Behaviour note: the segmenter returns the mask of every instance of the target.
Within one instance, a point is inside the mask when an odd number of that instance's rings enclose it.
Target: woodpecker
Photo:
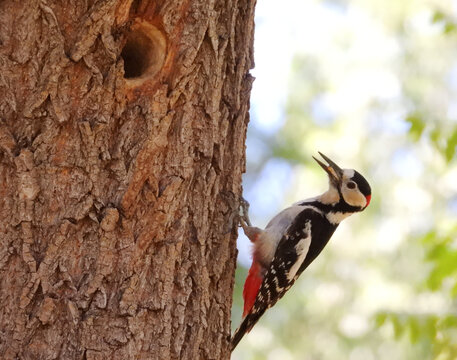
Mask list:
[[[234,334],[231,340],[232,351],[246,333],[250,331],[267,309],[273,306],[289,289],[301,274],[321,252],[326,245],[341,221],[353,214],[362,211],[369,205],[371,198],[371,189],[366,179],[358,172],[352,169],[342,169],[334,162],[319,151],[326,164],[313,156],[314,160],[327,172],[329,180],[329,189],[324,193],[316,197],[300,201],[285,209],[278,214],[269,222],[264,230],[251,225],[246,208],[248,204],[244,204],[243,213],[240,222],[246,235],[253,244],[253,260],[243,289],[244,307],[243,318],[241,324]]]

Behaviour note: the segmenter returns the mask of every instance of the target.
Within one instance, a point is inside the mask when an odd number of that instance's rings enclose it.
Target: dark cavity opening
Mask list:
[[[130,79],[139,77],[146,73],[151,63],[152,57],[154,51],[150,38],[141,32],[136,31],[130,34],[124,47],[121,53],[121,56],[124,61],[124,68],[125,78]]]

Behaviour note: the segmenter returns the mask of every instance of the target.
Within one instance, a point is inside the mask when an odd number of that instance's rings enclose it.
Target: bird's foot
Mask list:
[[[250,205],[248,201],[246,200],[241,196],[240,199],[240,210],[239,221],[242,228],[251,227],[251,223],[248,212],[249,212],[249,207]]]

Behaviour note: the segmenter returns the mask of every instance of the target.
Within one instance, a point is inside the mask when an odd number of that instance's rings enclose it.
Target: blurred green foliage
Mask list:
[[[295,6],[286,13],[285,21],[293,22],[295,17],[312,29],[308,32],[299,27],[298,46],[289,71],[288,97],[283,106],[283,119],[278,131],[264,132],[256,119],[255,103],[252,112],[253,121],[248,134],[248,164],[244,193],[252,194],[251,217],[255,225],[260,226],[282,208],[300,199],[315,195],[324,190],[325,175],[310,158],[319,149],[343,166],[356,168],[368,178],[373,188],[373,199],[369,209],[344,221],[319,258],[310,266],[284,298],[264,316],[233,354],[233,359],[368,360],[453,360],[457,359],[457,42],[456,3],[444,0],[404,1],[360,0],[290,1],[280,6]],[[242,288],[247,270],[240,265],[236,278],[233,314],[233,328],[238,325],[242,309]],[[292,181],[277,194],[270,179],[279,177],[271,159],[288,163]],[[274,206],[264,198],[283,199]]]
[[[453,159],[456,153],[457,141],[457,126],[448,130],[444,130],[439,124],[429,125],[425,119],[423,119],[420,113],[412,113],[405,118],[405,121],[410,124],[410,128],[409,133],[414,141],[417,141],[423,138],[428,139],[435,148],[442,153],[448,163]]]
[[[378,328],[390,323],[393,329],[396,340],[407,334],[412,344],[421,344],[427,348],[433,359],[446,360],[457,360],[457,313],[453,307],[450,312],[443,309],[438,313],[426,313],[378,312],[375,318]],[[428,262],[431,266],[428,274],[424,279],[422,286],[424,290],[435,292],[453,302],[457,297],[457,249],[454,244],[457,234],[457,226],[444,236],[440,236],[434,229],[418,239],[425,248],[425,256],[424,261]]]
[[[454,19],[453,18],[442,11],[438,10],[437,9],[433,15],[432,21],[435,23],[444,25],[443,26],[443,33],[446,34],[450,34],[454,33],[457,29],[457,25]]]

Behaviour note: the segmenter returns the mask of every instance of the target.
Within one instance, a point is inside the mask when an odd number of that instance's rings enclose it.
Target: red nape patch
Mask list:
[[[366,198],[366,202],[367,200],[366,208],[370,203],[371,199],[371,195],[367,195]]]
[[[261,275],[261,268],[259,264],[254,260],[252,264],[245,282],[243,292],[244,304],[243,319],[247,315],[253,306],[255,302],[256,297],[260,287],[263,279]]]

